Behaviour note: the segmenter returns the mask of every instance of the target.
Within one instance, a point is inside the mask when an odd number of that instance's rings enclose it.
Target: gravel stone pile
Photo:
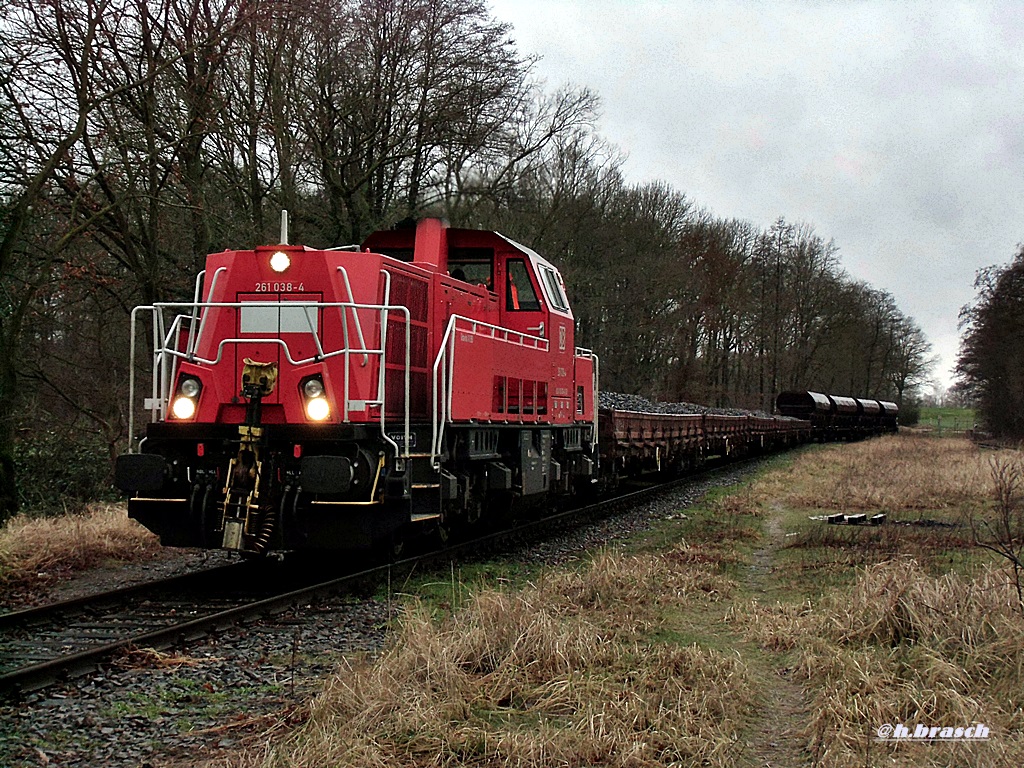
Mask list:
[[[735,408],[720,408],[685,402],[670,402],[653,401],[643,396],[604,391],[599,392],[599,408],[633,411],[644,413],[735,415],[747,415],[772,416],[764,411],[754,411]]]

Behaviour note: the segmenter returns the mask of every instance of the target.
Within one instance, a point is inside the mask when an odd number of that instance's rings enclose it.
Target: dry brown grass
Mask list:
[[[844,575],[852,564],[864,564],[850,587],[819,588],[811,599],[765,605],[756,602],[731,608],[727,617],[769,652],[787,654],[811,701],[811,716],[803,731],[811,756],[823,766],[1021,764],[1024,760],[1024,621],[1016,594],[1003,567],[974,554],[967,517],[993,506],[992,460],[1019,460],[1019,452],[981,451],[966,441],[902,435],[806,453],[787,472],[773,473],[754,486],[755,502],[785,513],[800,533],[785,544],[807,554],[787,558],[789,573],[805,564],[819,575]],[[994,731],[988,743],[927,744],[874,742],[877,727],[889,723],[965,726],[981,721]],[[804,509],[885,512],[905,518],[920,515],[962,523],[954,529],[887,526],[868,528],[807,524]]]
[[[0,585],[7,589],[55,581],[60,575],[97,566],[112,561],[122,562],[150,558],[160,551],[158,539],[136,522],[129,519],[123,505],[96,505],[84,513],[54,518],[34,518],[22,515],[12,518],[0,531]]]
[[[730,616],[766,649],[795,651],[797,671],[813,695],[812,716],[805,729],[813,756],[824,766],[857,766],[870,764],[870,755],[886,753],[886,765],[1020,765],[1024,760],[1024,624],[1015,592],[999,569],[988,566],[972,577],[953,574],[930,577],[913,558],[902,558],[863,569],[852,590],[829,594],[816,605],[811,602],[767,607],[754,603]],[[981,721],[992,729],[992,741],[985,743],[933,744],[881,744],[873,741],[878,726],[889,723],[965,726]]]
[[[904,512],[955,509],[991,495],[989,459],[996,453],[982,450],[964,439],[939,439],[913,434],[902,434],[849,444],[832,445],[804,455],[787,470],[775,472],[758,482],[750,495],[752,504],[772,503],[792,508],[804,508],[850,512],[873,511]]]
[[[114,658],[113,663],[116,667],[127,669],[176,669],[184,667],[193,667],[223,660],[216,657],[191,657],[175,652],[165,652],[150,648],[139,648],[131,646],[122,651]]]
[[[966,439],[940,439],[909,434],[900,434],[844,445],[829,446],[826,450],[802,458],[798,471],[805,474],[805,481],[784,491],[777,499],[788,506],[848,511],[877,510],[904,511],[950,509],[989,494],[989,452],[984,452]]]
[[[480,590],[461,612],[437,622],[422,606],[412,606],[402,620],[387,651],[374,662],[353,663],[340,670],[311,705],[307,722],[290,739],[238,759],[238,765],[293,766],[436,766],[453,765],[536,766],[564,765],[652,766],[673,763],[731,765],[735,747],[732,736],[752,699],[744,663],[735,655],[701,647],[650,642],[647,632],[659,625],[661,610],[691,601],[711,602],[730,592],[728,583],[680,557],[628,557],[603,553],[584,571],[552,574],[519,593]]]

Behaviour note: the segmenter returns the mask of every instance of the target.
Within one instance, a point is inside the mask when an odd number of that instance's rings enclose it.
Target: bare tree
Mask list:
[[[937,362],[937,358],[931,354],[932,347],[921,329],[911,318],[900,315],[896,320],[893,327],[893,359],[889,380],[896,391],[896,402],[902,409],[905,394],[914,389],[925,385],[930,382],[931,374]]]
[[[5,192],[2,235],[0,239],[0,300],[4,305],[0,315],[0,521],[17,509],[17,489],[13,459],[18,370],[22,332],[36,293],[45,284],[64,239],[33,265],[24,257],[35,208],[45,203],[53,176],[66,162],[84,133],[89,116],[109,94],[95,92],[87,76],[102,45],[98,32],[109,9],[107,0],[95,0],[77,4],[54,2],[43,6],[24,0],[13,0],[0,9],[0,78],[1,118],[4,141],[0,142],[0,176]]]
[[[1018,456],[1011,458],[994,458],[989,461],[994,495],[994,509],[988,514],[972,514],[970,521],[975,543],[979,546],[994,553],[1003,559],[1010,570],[1010,580],[1016,591],[1019,608],[1024,615],[1024,507],[1021,496],[1024,489],[1024,469]]]
[[[278,220],[266,209],[273,203],[296,214],[292,229],[298,237],[302,235],[299,207],[300,168],[308,167],[308,146],[299,130],[299,116],[306,110],[293,89],[306,62],[303,40],[310,11],[306,3],[287,0],[258,3],[243,30],[235,37],[235,53],[224,58],[215,131],[210,134],[208,182],[217,192],[207,200],[226,242],[257,243],[269,235],[270,223]]]
[[[148,3],[143,0],[55,0],[44,4],[19,0],[3,7],[0,94],[5,106],[0,118],[6,141],[0,143],[0,176],[9,195],[0,248],[0,275],[6,307],[0,319],[0,511],[10,513],[16,497],[12,461],[15,403],[20,401],[17,382],[20,373],[51,391],[59,402],[101,426],[111,447],[121,429],[119,383],[89,389],[80,378],[67,380],[53,374],[60,362],[37,332],[32,339],[33,359],[24,358],[26,322],[65,324],[53,333],[62,336],[68,361],[83,358],[67,346],[73,337],[121,359],[124,349],[89,337],[87,326],[101,334],[121,324],[90,314],[101,307],[117,312],[125,311],[136,295],[149,302],[166,289],[166,266],[177,261],[190,272],[197,261],[187,245],[175,254],[176,234],[205,249],[198,187],[202,164],[193,154],[205,107],[191,104],[192,96],[208,92],[207,78],[224,35],[208,23],[231,19],[232,0]],[[77,300],[94,294],[110,300],[89,302],[90,312],[79,315],[70,310]],[[170,212],[184,210],[186,224],[173,234],[166,225]],[[218,41],[197,52],[205,31]]]
[[[1024,246],[1009,265],[981,270],[974,283],[979,295],[974,303],[961,311],[961,326],[964,330],[957,367],[964,393],[976,402],[982,419],[987,429],[997,436],[1018,440],[1024,436],[1024,313]]]

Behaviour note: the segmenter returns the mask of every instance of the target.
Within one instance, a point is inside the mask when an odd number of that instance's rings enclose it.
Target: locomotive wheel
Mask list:
[[[465,512],[465,516],[467,524],[472,525],[479,523],[483,514],[483,500],[479,498],[475,497],[469,502]]]
[[[189,512],[193,529],[197,538],[197,545],[201,547],[206,548],[210,546],[210,538],[208,528],[208,524],[211,517],[210,512],[217,489],[213,485],[206,483],[196,483],[191,490],[189,505]]]
[[[198,536],[198,544],[202,547],[206,547],[205,524],[205,508],[206,498],[208,491],[208,486],[197,482],[192,487],[189,502],[189,511],[193,527]]]
[[[371,548],[374,558],[379,561],[393,563],[401,560],[408,550],[410,546],[412,535],[412,531],[409,525],[405,525],[395,530],[375,538],[372,543]]]

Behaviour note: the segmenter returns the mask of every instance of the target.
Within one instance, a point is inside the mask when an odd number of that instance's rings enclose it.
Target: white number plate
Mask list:
[[[280,282],[257,282],[255,285],[255,292],[299,292],[304,291],[304,283]]]

